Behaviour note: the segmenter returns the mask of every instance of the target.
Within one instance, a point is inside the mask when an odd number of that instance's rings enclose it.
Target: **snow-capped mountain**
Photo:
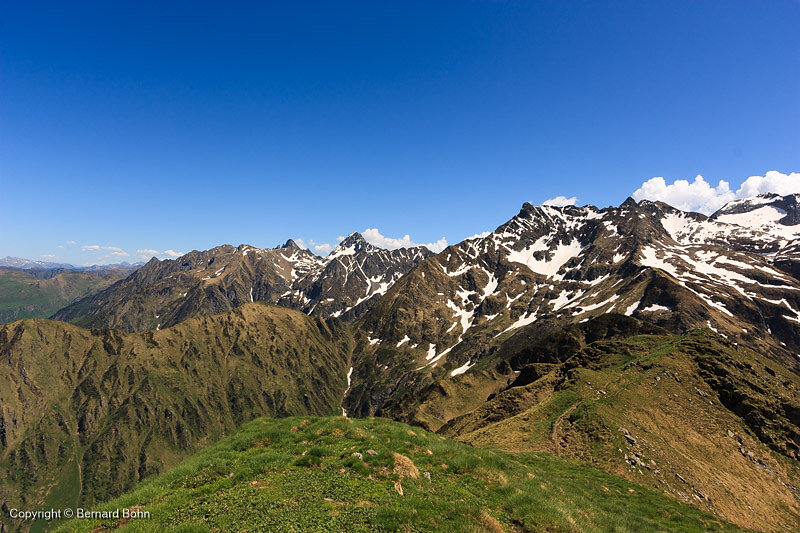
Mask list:
[[[763,197],[725,207],[711,218],[695,213],[686,213],[659,202],[628,200],[617,208],[532,206],[526,203],[519,214],[487,236],[464,241],[419,264],[391,288],[363,317],[364,365],[355,372],[372,373],[371,364],[381,370],[374,391],[360,391],[361,398],[352,398],[362,413],[378,410],[387,390],[411,370],[450,378],[459,376],[490,355],[514,334],[535,338],[547,332],[609,312],[635,316],[677,332],[704,326],[753,347],[797,371],[800,348],[800,282],[787,262],[795,245],[792,210],[777,206],[797,202],[795,197]],[[780,225],[782,232],[773,231],[773,225]]]
[[[315,268],[292,284],[292,289],[285,292],[278,301],[278,305],[299,309],[308,314],[335,317],[350,320],[358,317],[365,311],[399,279],[416,264],[434,254],[423,246],[391,250],[381,249],[369,243],[358,233],[353,233],[345,239],[325,258],[317,261]]]
[[[353,233],[326,257],[319,257],[289,240],[281,247],[262,249],[242,244],[237,247],[225,245],[206,251],[194,251],[174,260],[153,259],[133,274],[104,291],[75,303],[57,312],[53,318],[92,327],[114,327],[129,331],[139,331],[169,327],[189,317],[227,311],[248,302],[265,301],[300,310],[313,315],[340,317],[346,320],[357,318],[403,274],[432,253],[424,247],[394,250],[384,250],[368,244],[359,233]]]
[[[722,222],[755,229],[791,240],[800,237],[800,194],[795,194],[784,196],[772,193],[767,193],[754,197],[730,202],[711,216],[712,219]]]

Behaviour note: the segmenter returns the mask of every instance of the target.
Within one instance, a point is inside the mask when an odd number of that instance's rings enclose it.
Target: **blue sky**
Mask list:
[[[599,206],[617,205],[651,178],[662,175],[668,183],[702,174],[713,187],[723,178],[735,189],[748,176],[800,171],[800,5],[797,1],[727,2],[284,2],[278,3],[2,2],[0,16],[0,255],[58,259],[78,264],[141,259],[135,250],[186,251],[228,243],[272,247],[290,237],[333,244],[338,236],[375,227],[381,235],[428,243],[444,238],[451,243],[495,227],[514,215],[525,200],[536,203],[561,195]]]

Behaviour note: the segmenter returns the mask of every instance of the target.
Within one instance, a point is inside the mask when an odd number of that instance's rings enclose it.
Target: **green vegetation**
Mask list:
[[[106,288],[129,274],[129,270],[110,270],[95,272],[83,272],[63,271],[47,278],[48,272],[42,277],[37,277],[31,272],[18,270],[0,269],[0,323],[6,323],[25,318],[48,317],[63,307],[77,300]]]
[[[517,380],[477,409],[454,418],[439,430],[441,434],[477,446],[498,448],[514,452],[549,452],[585,461],[607,472],[622,476],[750,528],[768,531],[787,531],[800,529],[800,505],[794,493],[800,482],[799,446],[800,378],[778,364],[704,329],[681,335],[638,335],[604,338],[586,343],[583,334],[597,327],[590,322],[558,334],[557,338],[573,338],[574,351],[561,362],[537,362],[525,364]],[[547,338],[529,355],[512,354],[524,365],[524,357],[540,358],[547,353]],[[437,408],[449,398],[433,397]]]
[[[166,473],[147,480],[132,491],[96,509],[101,510],[132,508],[150,512],[150,519],[75,520],[62,525],[57,531],[202,531],[546,531],[556,532],[695,531],[740,531],[735,526],[645,488],[576,461],[561,459],[548,454],[508,453],[471,447],[413,427],[383,419],[354,419],[338,418],[309,418],[262,419],[246,424],[235,434],[194,455]]]
[[[87,330],[62,322],[28,318],[0,328],[0,501],[14,508],[87,506],[120,494],[148,476],[165,471],[195,451],[234,431],[238,426],[259,416],[328,415],[340,414],[350,348],[347,332],[296,311],[256,302],[225,314],[192,319],[166,330],[130,335],[113,330]]]
[[[245,530],[379,530],[570,531],[707,530],[731,528],[708,517],[767,532],[800,529],[800,503],[795,496],[800,480],[799,377],[780,365],[704,329],[677,336],[633,318],[610,314],[531,339],[526,330],[511,336],[464,375],[436,379],[439,374],[409,371],[390,397],[373,396],[363,383],[382,372],[393,372],[392,350],[378,350],[379,360],[366,360],[361,332],[336,320],[325,321],[270,304],[250,303],[227,313],[190,319],[165,330],[128,335],[117,330],[86,330],[67,323],[36,319],[0,326],[0,501],[17,508],[88,507],[135,489],[113,505],[147,508],[152,520],[105,523],[102,527]],[[384,405],[381,415],[408,416],[418,428],[370,418],[293,419],[248,423],[237,435],[210,448],[205,447],[259,416],[329,416]],[[204,450],[176,469],[169,470],[197,450]],[[358,368],[348,390],[348,368]]]

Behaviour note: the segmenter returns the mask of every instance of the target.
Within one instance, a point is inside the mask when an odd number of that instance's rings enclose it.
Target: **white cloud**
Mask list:
[[[77,244],[76,241],[72,240],[68,240],[70,241],[66,241],[66,244],[70,245],[74,245]]]
[[[40,257],[44,258],[53,259],[57,257],[56,255],[52,254],[41,254]]]
[[[743,182],[737,193],[737,198],[745,198],[768,192],[782,195],[786,195],[800,193],[800,173],[795,172],[788,174],[783,174],[777,171],[769,171],[763,176],[752,176]]]
[[[185,254],[184,252],[176,251],[169,249],[161,252],[157,250],[153,249],[137,249],[136,252],[138,254],[144,259],[148,259],[154,256],[160,256],[179,257]],[[127,254],[113,253],[113,255],[129,255]]]
[[[777,171],[769,171],[763,176],[752,176],[746,179],[736,191],[731,190],[729,182],[721,179],[716,187],[712,187],[701,175],[697,175],[692,183],[687,180],[678,180],[668,185],[663,177],[654,177],[643,183],[641,187],[634,192],[632,196],[637,201],[644,199],[662,201],[672,206],[685,211],[695,211],[710,215],[730,201],[755,196],[759,194],[770,192],[784,195],[796,193],[800,193],[800,173],[783,174]]]
[[[448,245],[446,238],[443,237],[438,240],[432,243],[426,243],[425,246],[430,250],[436,253],[443,251]]]
[[[326,254],[330,253],[334,246],[328,243],[322,243],[324,244],[314,245],[314,251],[319,254]]]
[[[80,248],[85,251],[109,251],[120,252],[124,251],[121,248],[112,246],[88,245],[84,245]]]
[[[434,252],[439,253],[448,246],[445,236],[435,242],[424,244],[420,244],[413,242],[408,234],[405,235],[401,238],[393,238],[382,235],[377,228],[368,228],[363,231],[362,235],[367,242],[381,248],[389,249],[408,248],[422,245]]]
[[[577,202],[578,198],[574,196],[567,199],[565,196],[558,196],[544,201],[542,205],[546,205],[558,207],[573,205]]]
[[[492,232],[486,231],[467,237],[465,240],[478,239],[487,237]]]
[[[311,239],[306,242],[303,238],[298,238],[294,239],[295,243],[301,248],[306,249],[313,249],[315,253],[320,254],[326,254],[333,250],[334,246],[329,243],[318,243]]]
[[[735,195],[730,189],[728,181],[720,180],[717,187],[712,187],[701,175],[697,175],[692,183],[687,180],[677,180],[673,183],[668,185],[663,177],[654,177],[643,183],[641,187],[634,192],[632,196],[637,201],[644,199],[664,202],[676,208],[686,211],[698,211],[706,214],[710,214],[729,202],[735,199]]]
[[[116,256],[128,256],[130,255],[126,252],[122,251],[115,251],[111,253],[111,255]]]

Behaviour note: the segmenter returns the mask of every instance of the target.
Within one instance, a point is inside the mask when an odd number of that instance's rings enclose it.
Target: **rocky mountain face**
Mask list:
[[[756,197],[731,202],[712,215],[711,219],[748,228],[756,232],[753,236],[756,241],[762,238],[776,243],[773,252],[772,262],[778,267],[790,273],[794,278],[800,278],[800,194],[782,196],[775,194],[764,194]]]
[[[773,234],[780,233],[788,240],[796,239],[800,231],[800,194],[794,194],[783,196],[772,193],[767,193],[755,197],[729,202],[709,218],[719,221],[756,229]]]
[[[349,407],[362,415],[387,411],[399,386],[416,391],[442,379],[455,378],[487,358],[496,359],[500,347],[512,336],[533,339],[609,312],[638,317],[678,334],[699,327],[708,327],[729,339],[753,347],[796,372],[800,367],[800,281],[775,261],[786,259],[796,242],[761,228],[736,225],[692,213],[684,213],[663,203],[628,200],[617,208],[524,206],[518,215],[486,237],[464,241],[421,263],[395,284],[359,321],[363,363],[355,368],[356,383],[348,397]],[[434,429],[447,419],[428,421]]]
[[[298,246],[291,240],[281,247],[270,249],[260,249],[245,245],[236,247],[225,245],[204,252],[194,251],[174,260],[152,260],[124,280],[101,292],[58,311],[52,318],[88,327],[112,327],[132,332],[169,327],[191,317],[223,312],[254,301],[275,303],[316,316],[331,316],[350,321],[359,316],[398,279],[421,260],[433,254],[424,247],[394,250],[384,250],[368,244],[359,233],[354,233],[338,245],[328,257],[321,258]]]
[[[246,304],[226,314],[193,318],[167,330],[128,335],[117,330],[87,330],[65,323],[39,319],[24,320],[0,327],[0,507],[20,509],[88,505],[121,492],[146,476],[172,467],[190,451],[210,443],[257,416],[339,415],[350,351],[349,335],[343,328],[292,310],[261,303]]]
[[[317,269],[298,279],[291,290],[283,294],[277,303],[313,315],[336,317],[346,321],[352,320],[360,316],[388,290],[402,276],[422,260],[434,254],[423,246],[393,250],[382,249],[367,243],[359,233],[353,233],[339,244],[333,252],[318,263]]]

